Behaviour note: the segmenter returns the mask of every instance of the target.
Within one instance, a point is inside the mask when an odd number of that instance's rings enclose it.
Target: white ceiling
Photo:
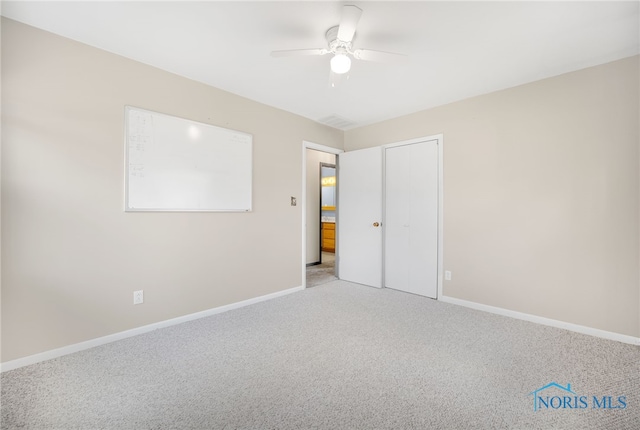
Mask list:
[[[271,1],[129,2],[64,2],[2,1],[2,15],[82,42],[320,122],[327,117],[340,117],[351,123],[339,128],[345,129],[372,123],[455,101],[634,55],[640,53],[639,1],[613,2],[574,1],[570,2],[497,2],[361,1],[345,2]],[[354,47],[404,53],[410,58],[403,65],[354,61],[349,80],[334,88],[329,87],[329,56],[315,57],[277,58],[269,56],[272,50],[326,47],[325,31],[339,22],[343,4],[355,4],[364,10],[357,29]]]

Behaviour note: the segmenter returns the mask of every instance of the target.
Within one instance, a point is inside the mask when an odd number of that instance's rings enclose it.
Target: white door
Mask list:
[[[396,289],[433,298],[437,298],[438,272],[438,151],[437,140],[422,142],[385,148],[385,264],[385,287]]]
[[[382,212],[382,149],[378,147],[361,150],[346,152],[339,155],[338,162],[338,249],[338,274],[340,279],[375,287],[382,288],[382,228],[381,224]]]

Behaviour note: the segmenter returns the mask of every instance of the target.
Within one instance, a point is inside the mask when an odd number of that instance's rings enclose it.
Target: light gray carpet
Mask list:
[[[338,279],[335,275],[335,254],[332,253],[322,252],[322,263],[317,265],[309,266],[306,269],[306,286],[311,287],[324,284]]]
[[[2,429],[425,429],[548,429],[640,429],[640,348],[463,308],[387,289],[380,290],[337,281],[270,301],[142,335],[2,374]],[[551,382],[567,385],[579,395],[626,396],[627,409],[607,410],[583,409],[534,410],[531,392]]]

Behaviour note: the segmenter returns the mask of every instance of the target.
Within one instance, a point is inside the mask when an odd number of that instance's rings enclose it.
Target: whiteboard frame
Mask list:
[[[124,191],[124,212],[218,212],[239,213],[252,212],[253,198],[253,135],[249,133],[197,121],[186,118],[146,109],[130,105],[125,105],[124,114]],[[129,114],[130,110],[140,111],[154,115],[158,115],[181,120],[209,128],[214,128],[247,136],[250,138],[249,147],[249,155],[251,168],[250,172],[251,178],[249,185],[249,204],[248,208],[231,209],[192,209],[170,208],[134,208],[129,206],[129,140]]]

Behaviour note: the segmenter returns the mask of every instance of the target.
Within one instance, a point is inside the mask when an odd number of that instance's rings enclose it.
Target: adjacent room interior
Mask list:
[[[323,284],[333,280],[337,279],[336,256],[337,182],[336,161],[337,155],[312,149],[306,149],[306,229],[306,258],[305,262],[306,272],[306,286],[310,287]]]
[[[633,428],[640,419],[640,20],[639,2],[362,2],[352,2],[3,2],[1,28],[2,133],[1,184],[1,314],[2,428],[517,428]],[[131,160],[149,153],[130,138],[127,109],[189,121],[227,133],[225,143],[247,143],[251,151],[231,156],[250,161],[250,176],[226,172],[205,183],[205,188],[248,198],[219,210],[198,210],[201,199],[174,201],[158,210],[155,202],[127,200],[130,185],[142,174]],[[575,407],[545,405],[542,390],[575,397]],[[345,56],[352,68],[339,74],[331,68]],[[390,62],[368,61],[378,55],[407,56]],[[187,165],[195,166],[204,152],[192,152]],[[371,203],[378,212],[357,217]],[[203,184],[195,172],[186,184]],[[251,179],[239,189],[234,178]]]

